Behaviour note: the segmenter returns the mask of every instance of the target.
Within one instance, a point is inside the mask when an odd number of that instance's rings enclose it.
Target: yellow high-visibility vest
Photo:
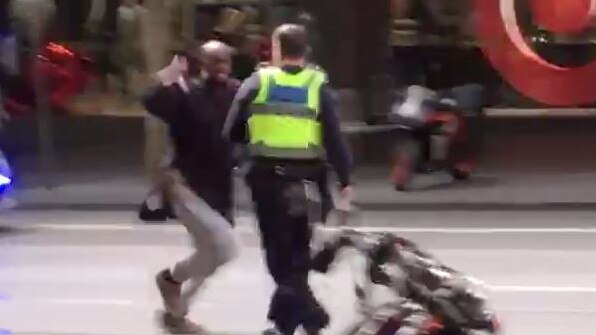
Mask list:
[[[260,80],[260,88],[250,107],[250,116],[248,120],[248,127],[250,143],[249,150],[252,156],[287,159],[311,159],[322,158],[324,154],[322,143],[321,125],[319,121],[321,87],[327,79],[325,73],[308,67],[296,74],[287,73],[276,67],[268,67],[257,70]]]

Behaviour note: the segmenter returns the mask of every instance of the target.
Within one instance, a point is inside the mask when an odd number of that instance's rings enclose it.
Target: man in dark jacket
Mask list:
[[[172,200],[175,214],[187,229],[194,241],[195,251],[190,257],[157,274],[157,283],[163,298],[166,311],[163,316],[163,327],[173,333],[196,333],[200,328],[186,318],[191,300],[206,278],[212,274],[222,265],[234,258],[237,251],[232,233],[232,171],[234,164],[231,144],[222,138],[221,133],[227,114],[239,83],[229,78],[231,66],[231,49],[221,42],[211,41],[201,46],[201,57],[203,72],[198,82],[188,82],[184,75],[188,70],[188,62],[185,57],[177,56],[170,65],[158,73],[161,85],[144,99],[144,105],[149,112],[163,120],[168,126],[171,139],[175,152],[171,170],[165,179],[167,196]]]
[[[305,28],[297,25],[281,25],[274,33],[272,41],[273,66],[260,69],[244,82],[237,95],[223,133],[235,142],[246,144],[253,164],[247,177],[255,203],[268,268],[277,286],[271,302],[268,318],[276,325],[265,333],[291,335],[301,325],[308,335],[318,334],[329,323],[329,317],[310,290],[308,283],[308,274],[311,267],[309,247],[312,233],[308,216],[308,198],[317,192],[315,182],[319,180],[327,159],[336,169],[343,197],[351,197],[351,155],[340,132],[335,100],[323,72],[307,65],[306,56],[308,48]]]

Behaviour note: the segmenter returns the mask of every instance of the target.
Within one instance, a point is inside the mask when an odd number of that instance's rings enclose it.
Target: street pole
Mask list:
[[[147,70],[150,75],[155,73],[167,64],[170,48],[170,37],[169,28],[171,9],[168,0],[146,0],[142,6],[146,9],[143,25],[142,34],[144,50],[144,56],[146,60]],[[167,134],[167,130],[165,124],[155,117],[152,116],[147,113],[144,120],[145,126],[145,148],[144,163],[146,171],[151,179],[157,179],[157,170],[166,150]]]
[[[48,35],[48,30],[52,28],[55,23],[57,10],[54,2],[50,0],[14,0],[10,5],[10,9],[11,17],[20,36],[29,42],[28,59],[30,65],[33,69],[33,85],[35,100],[35,109],[37,122],[39,147],[39,159],[40,173],[42,177],[42,185],[47,188],[51,188],[55,186],[54,174],[56,165],[53,131],[52,124],[53,120],[51,107],[49,102],[48,87],[46,80],[37,68],[39,54],[42,49],[43,37]]]
[[[39,153],[42,181],[42,185],[47,188],[52,188],[56,186],[54,178],[56,163],[55,154],[53,127],[53,117],[48,95],[48,87],[45,78],[41,75],[39,71],[34,71],[34,91],[36,100],[38,136],[39,142]],[[36,64],[42,42],[38,39],[33,42],[32,54],[30,56],[31,60],[31,64]]]
[[[356,82],[364,109],[365,120],[371,118],[375,115],[384,115],[388,113],[390,108],[389,92],[392,85],[392,80],[389,75],[388,62],[391,56],[391,50],[389,44],[390,16],[390,2],[386,0],[367,2],[353,0],[351,3],[358,14],[356,40],[356,49],[357,69]]]

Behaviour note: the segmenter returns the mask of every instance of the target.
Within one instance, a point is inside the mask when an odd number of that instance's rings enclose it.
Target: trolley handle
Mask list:
[[[330,266],[335,260],[337,254],[340,250],[347,249],[351,249],[355,250],[364,256],[370,261],[375,249],[376,249],[382,239],[388,235],[386,234],[361,232],[353,229],[342,229],[340,233],[331,241],[326,243],[321,251],[320,251],[313,257],[312,261],[311,268],[319,272],[324,273],[328,272]]]

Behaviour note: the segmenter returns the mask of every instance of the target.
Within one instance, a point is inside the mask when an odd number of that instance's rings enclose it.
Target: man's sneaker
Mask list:
[[[169,313],[173,312],[180,311],[182,307],[181,295],[181,291],[182,285],[174,281],[169,270],[167,269],[157,274],[156,279],[156,283],[161,294],[165,308]]]
[[[160,323],[163,329],[172,334],[206,334],[203,328],[198,325],[185,317],[176,317],[170,313],[166,312],[161,315]]]

